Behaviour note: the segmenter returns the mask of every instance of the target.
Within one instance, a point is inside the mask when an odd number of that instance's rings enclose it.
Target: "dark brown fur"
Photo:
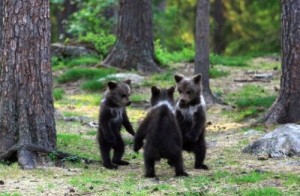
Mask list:
[[[151,87],[152,93],[151,102],[152,108],[140,125],[137,131],[134,141],[134,151],[138,151],[143,145],[143,141],[146,137],[146,143],[144,147],[145,177],[155,177],[155,161],[165,158],[175,167],[176,176],[185,176],[189,175],[184,171],[183,165],[182,152],[182,139],[180,131],[177,124],[176,119],[174,112],[174,103],[173,96],[175,88],[174,87],[167,89],[159,89],[156,87]]]
[[[194,167],[197,169],[208,169],[208,167],[203,163],[206,155],[206,143],[205,139],[206,117],[206,107],[204,99],[202,95],[202,84],[201,80],[202,76],[200,74],[190,78],[186,78],[179,75],[175,75],[175,80],[177,84],[177,90],[180,96],[180,98],[176,105],[176,115],[177,121],[181,131],[183,140],[183,149],[189,152],[193,152],[195,155],[195,163]]]
[[[103,166],[109,169],[116,169],[119,167],[116,165],[126,165],[130,164],[126,161],[122,161],[122,157],[124,153],[125,146],[120,132],[123,125],[130,134],[134,135],[134,131],[130,122],[127,115],[125,107],[130,105],[129,97],[130,95],[130,80],[118,83],[114,82],[108,82],[108,86],[103,99],[100,106],[99,125],[97,139],[98,137],[99,146],[103,162]],[[111,161],[110,154],[110,150],[114,150],[113,157]]]

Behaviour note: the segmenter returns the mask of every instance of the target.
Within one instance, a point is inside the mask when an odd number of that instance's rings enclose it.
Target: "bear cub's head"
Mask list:
[[[174,76],[176,83],[176,88],[178,92],[180,97],[179,99],[179,103],[181,107],[185,107],[189,105],[194,100],[199,98],[202,92],[202,76],[201,74],[197,74],[191,78],[188,78],[180,75],[176,75]]]
[[[131,104],[130,100],[129,99],[131,91],[130,87],[131,83],[131,80],[126,80],[121,82],[109,81],[107,84],[107,89],[105,95],[105,99],[110,103],[116,107],[125,107]]]
[[[151,98],[150,100],[151,106],[155,106],[156,105],[160,102],[166,102],[171,105],[174,105],[174,97],[175,87],[173,86],[167,89],[163,88],[161,88],[161,89],[155,86],[152,86],[151,89]]]

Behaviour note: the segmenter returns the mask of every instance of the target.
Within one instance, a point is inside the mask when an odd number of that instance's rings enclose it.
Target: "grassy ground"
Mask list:
[[[266,132],[275,128],[262,125],[250,126],[273,102],[277,93],[274,89],[279,88],[280,64],[273,58],[248,58],[224,59],[214,56],[213,69],[218,73],[211,81],[212,90],[230,105],[224,106],[214,106],[209,109],[208,114],[207,142],[209,146],[206,161],[210,168],[208,171],[196,170],[193,167],[194,160],[193,155],[183,152],[186,169],[190,176],[185,178],[174,178],[174,172],[164,160],[156,164],[158,179],[144,179],[143,174],[143,160],[142,153],[137,154],[132,151],[132,137],[123,131],[126,148],[125,159],[130,161],[131,165],[121,167],[115,171],[106,170],[99,164],[87,164],[79,162],[72,162],[72,157],[58,167],[50,164],[50,167],[27,171],[21,170],[17,164],[5,165],[0,163],[0,196],[15,195],[218,195],[247,195],[252,196],[300,195],[300,158],[291,158],[258,160],[257,156],[240,153],[243,148]],[[90,72],[86,70],[85,75],[80,75],[66,82],[58,81],[55,86],[54,96],[56,109],[63,115],[67,117],[84,117],[92,121],[97,122],[98,111],[102,93],[97,88],[97,92],[85,91],[80,88],[82,83],[95,78],[95,74],[89,77]],[[72,153],[89,158],[100,160],[98,148],[95,141],[96,129],[89,127],[86,123],[78,122],[67,122],[63,120],[57,120],[56,125],[58,134],[57,139],[58,150]],[[170,66],[167,73],[157,74],[147,78],[144,83],[134,88],[132,99],[135,104],[127,109],[134,128],[145,115],[145,107],[150,95],[149,86],[153,85],[166,86],[173,85],[173,73],[183,73],[191,76],[192,64],[175,64]],[[266,72],[275,74],[274,79],[267,83],[259,82],[244,83],[234,82],[234,79],[244,79],[254,72]],[[60,68],[53,74],[58,79],[71,73],[63,70],[63,65],[59,64]],[[247,136],[243,134],[250,129],[261,131],[260,135]],[[86,68],[95,69],[91,67],[72,64],[73,71]]]

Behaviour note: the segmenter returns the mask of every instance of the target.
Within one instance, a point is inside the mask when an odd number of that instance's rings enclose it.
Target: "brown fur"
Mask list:
[[[126,165],[130,164],[126,161],[122,161],[122,157],[124,153],[125,147],[120,131],[123,125],[130,134],[134,135],[134,131],[130,122],[127,115],[125,107],[131,104],[129,100],[130,92],[130,80],[126,80],[126,81],[118,83],[114,82],[108,82],[107,89],[105,93],[104,98],[101,103],[100,108],[98,136],[98,141],[103,163],[103,166],[109,169],[116,169],[119,167],[116,165]],[[110,150],[114,150],[113,157],[111,161],[110,154]]]
[[[174,76],[175,80],[177,84],[177,90],[180,96],[180,98],[176,105],[176,118],[182,134],[183,142],[183,149],[189,152],[193,152],[195,155],[195,169],[208,169],[208,167],[203,163],[206,155],[205,127],[206,125],[206,107],[204,99],[202,93],[202,75],[198,74],[191,78],[187,78],[183,76],[177,75]]]

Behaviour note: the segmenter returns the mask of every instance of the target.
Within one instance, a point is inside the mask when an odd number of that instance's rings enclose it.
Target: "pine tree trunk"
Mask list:
[[[52,74],[50,60],[50,23],[49,0],[20,0],[18,1],[4,0],[4,10],[2,63],[3,67],[1,70],[0,81],[0,154],[18,149],[11,156],[5,157],[8,159],[16,158],[23,168],[28,169],[40,166],[44,166],[48,160],[37,152],[28,150],[25,145],[34,145],[42,147],[46,149],[56,149],[56,134],[54,116],[53,100],[51,92],[52,88]]]
[[[291,123],[300,121],[300,57],[300,13],[300,0],[282,0],[282,25],[282,44],[281,42],[282,50],[282,72],[280,88],[279,94],[276,101],[273,104],[267,113],[266,113],[264,121],[267,123]]]
[[[160,70],[154,59],[153,31],[152,28],[152,17],[151,0],[120,0],[119,16],[118,23],[117,37],[117,41],[114,47],[110,53],[102,63],[107,66],[112,66],[120,68],[129,70],[134,69],[140,72],[145,73],[149,73],[156,72]]]
[[[196,21],[196,31],[195,40],[196,44],[195,67],[195,71],[194,69],[195,74],[201,73],[202,75],[203,93],[205,100],[209,106],[210,105],[217,103],[223,103],[213,95],[211,89],[210,90],[209,77],[209,64],[210,66],[209,57],[209,16],[209,11],[210,5],[209,0],[198,0],[197,8]]]

